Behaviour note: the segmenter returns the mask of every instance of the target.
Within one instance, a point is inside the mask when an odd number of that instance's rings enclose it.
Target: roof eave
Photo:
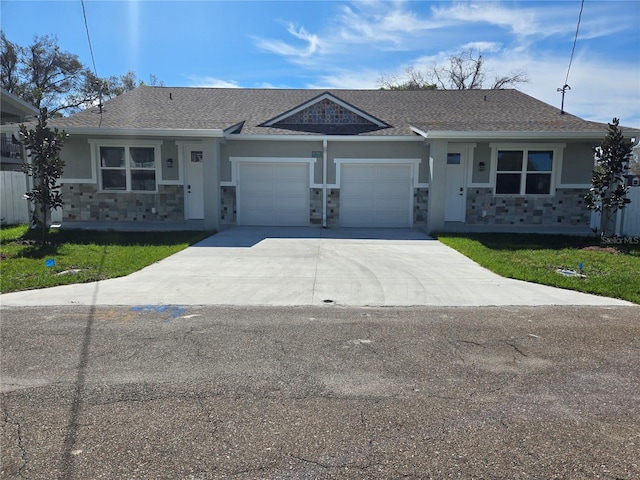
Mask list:
[[[0,89],[2,92],[2,96],[5,97],[3,101],[8,103],[15,107],[23,110],[26,114],[30,113],[34,115],[39,115],[39,109],[33,105],[32,105],[13,94],[4,89]]]
[[[321,141],[325,140],[332,141],[358,141],[362,142],[371,141],[398,141],[421,142],[425,140],[417,135],[337,135],[311,134],[307,135],[273,134],[248,134],[235,134],[227,136],[226,139],[241,140],[274,141]]]
[[[219,129],[158,129],[136,128],[115,128],[93,127],[57,127],[69,134],[81,135],[104,136],[110,136],[129,137],[133,136],[166,137],[192,137],[223,138],[225,135],[225,130]]]
[[[543,131],[443,131],[433,130],[425,131],[412,125],[410,130],[426,139],[515,139],[551,139],[566,140],[570,139],[581,140],[601,140],[606,133],[606,131],[599,132],[595,131],[586,132],[582,131],[551,131],[547,132]]]

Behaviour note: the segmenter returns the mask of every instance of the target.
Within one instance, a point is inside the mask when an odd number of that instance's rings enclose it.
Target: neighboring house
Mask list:
[[[626,176],[627,181],[627,185],[631,187],[640,187],[640,175],[635,175],[631,174]]]
[[[29,223],[29,212],[28,203],[24,196],[28,188],[28,177],[22,171],[22,166],[24,162],[23,147],[17,140],[18,135],[16,125],[25,121],[29,121],[39,113],[38,109],[5,90],[0,88],[0,139],[1,143],[0,154],[0,224],[6,225],[10,224]],[[8,124],[12,124],[9,128]]]
[[[98,106],[66,118],[52,119],[49,123],[70,133],[61,155],[66,164],[63,179],[63,225],[81,225],[85,222],[111,222],[114,228],[125,228],[133,222],[161,222],[213,229],[228,224],[247,225],[375,227],[423,226],[430,231],[484,229],[490,230],[527,228],[545,230],[561,227],[589,231],[590,214],[582,199],[590,186],[594,147],[602,142],[608,125],[582,120],[515,90],[413,91],[167,88],[143,86],[107,102],[100,112]],[[625,129],[625,134],[640,135],[640,131]]]
[[[0,125],[21,123],[30,118],[38,115],[38,109],[5,90],[0,88]],[[0,155],[0,169],[4,170],[21,171],[23,160],[22,145],[17,141],[15,133],[7,132],[1,126],[2,131],[0,134],[1,144]]]

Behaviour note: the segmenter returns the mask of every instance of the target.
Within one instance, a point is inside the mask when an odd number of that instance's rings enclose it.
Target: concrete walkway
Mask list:
[[[90,305],[279,305],[414,306],[571,305],[633,305],[628,302],[503,278],[488,271],[452,249],[416,230],[402,229],[341,229],[233,227],[127,277],[96,282],[0,295],[0,303],[4,306]]]

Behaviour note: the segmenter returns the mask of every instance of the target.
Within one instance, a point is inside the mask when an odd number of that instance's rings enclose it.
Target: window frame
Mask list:
[[[102,193],[127,193],[154,194],[158,192],[158,186],[161,182],[162,167],[161,160],[161,149],[162,141],[140,140],[129,141],[125,140],[104,140],[92,139],[88,141],[92,146],[93,165],[96,167],[98,191]],[[101,159],[101,148],[124,148],[124,166],[116,167],[103,167]],[[125,189],[103,188],[103,172],[109,170],[113,171],[120,170],[125,170]],[[132,172],[142,172],[153,172],[155,186],[153,190],[137,190],[132,188],[133,183]],[[131,148],[138,148],[153,149],[153,167],[134,166],[133,157],[131,153]]]
[[[555,191],[557,187],[556,180],[562,165],[562,153],[566,144],[532,144],[490,144],[491,150],[491,179],[494,197],[551,197],[555,196]],[[499,153],[505,151],[514,151],[522,153],[522,163],[520,171],[510,170],[506,170],[502,171],[498,170],[498,159]],[[552,152],[552,161],[551,170],[539,171],[528,170],[529,152]],[[520,174],[520,185],[518,193],[497,193],[498,176],[501,174]],[[549,193],[526,193],[527,183],[527,176],[536,174],[549,174]]]

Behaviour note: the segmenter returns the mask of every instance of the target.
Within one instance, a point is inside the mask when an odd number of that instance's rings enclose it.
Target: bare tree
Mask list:
[[[385,90],[433,90],[437,88],[435,84],[427,82],[424,73],[412,66],[408,66],[405,70],[402,78],[392,75],[381,76],[378,81],[380,89]]]
[[[429,89],[457,90],[489,88],[494,89],[510,88],[529,81],[524,72],[512,72],[508,75],[499,76],[495,75],[489,84],[486,77],[491,74],[486,65],[486,60],[482,52],[476,49],[467,49],[449,58],[446,65],[433,65],[423,72],[413,67],[408,67],[405,71],[405,75],[399,79],[393,76],[381,77],[378,82],[382,89],[406,90]]]

